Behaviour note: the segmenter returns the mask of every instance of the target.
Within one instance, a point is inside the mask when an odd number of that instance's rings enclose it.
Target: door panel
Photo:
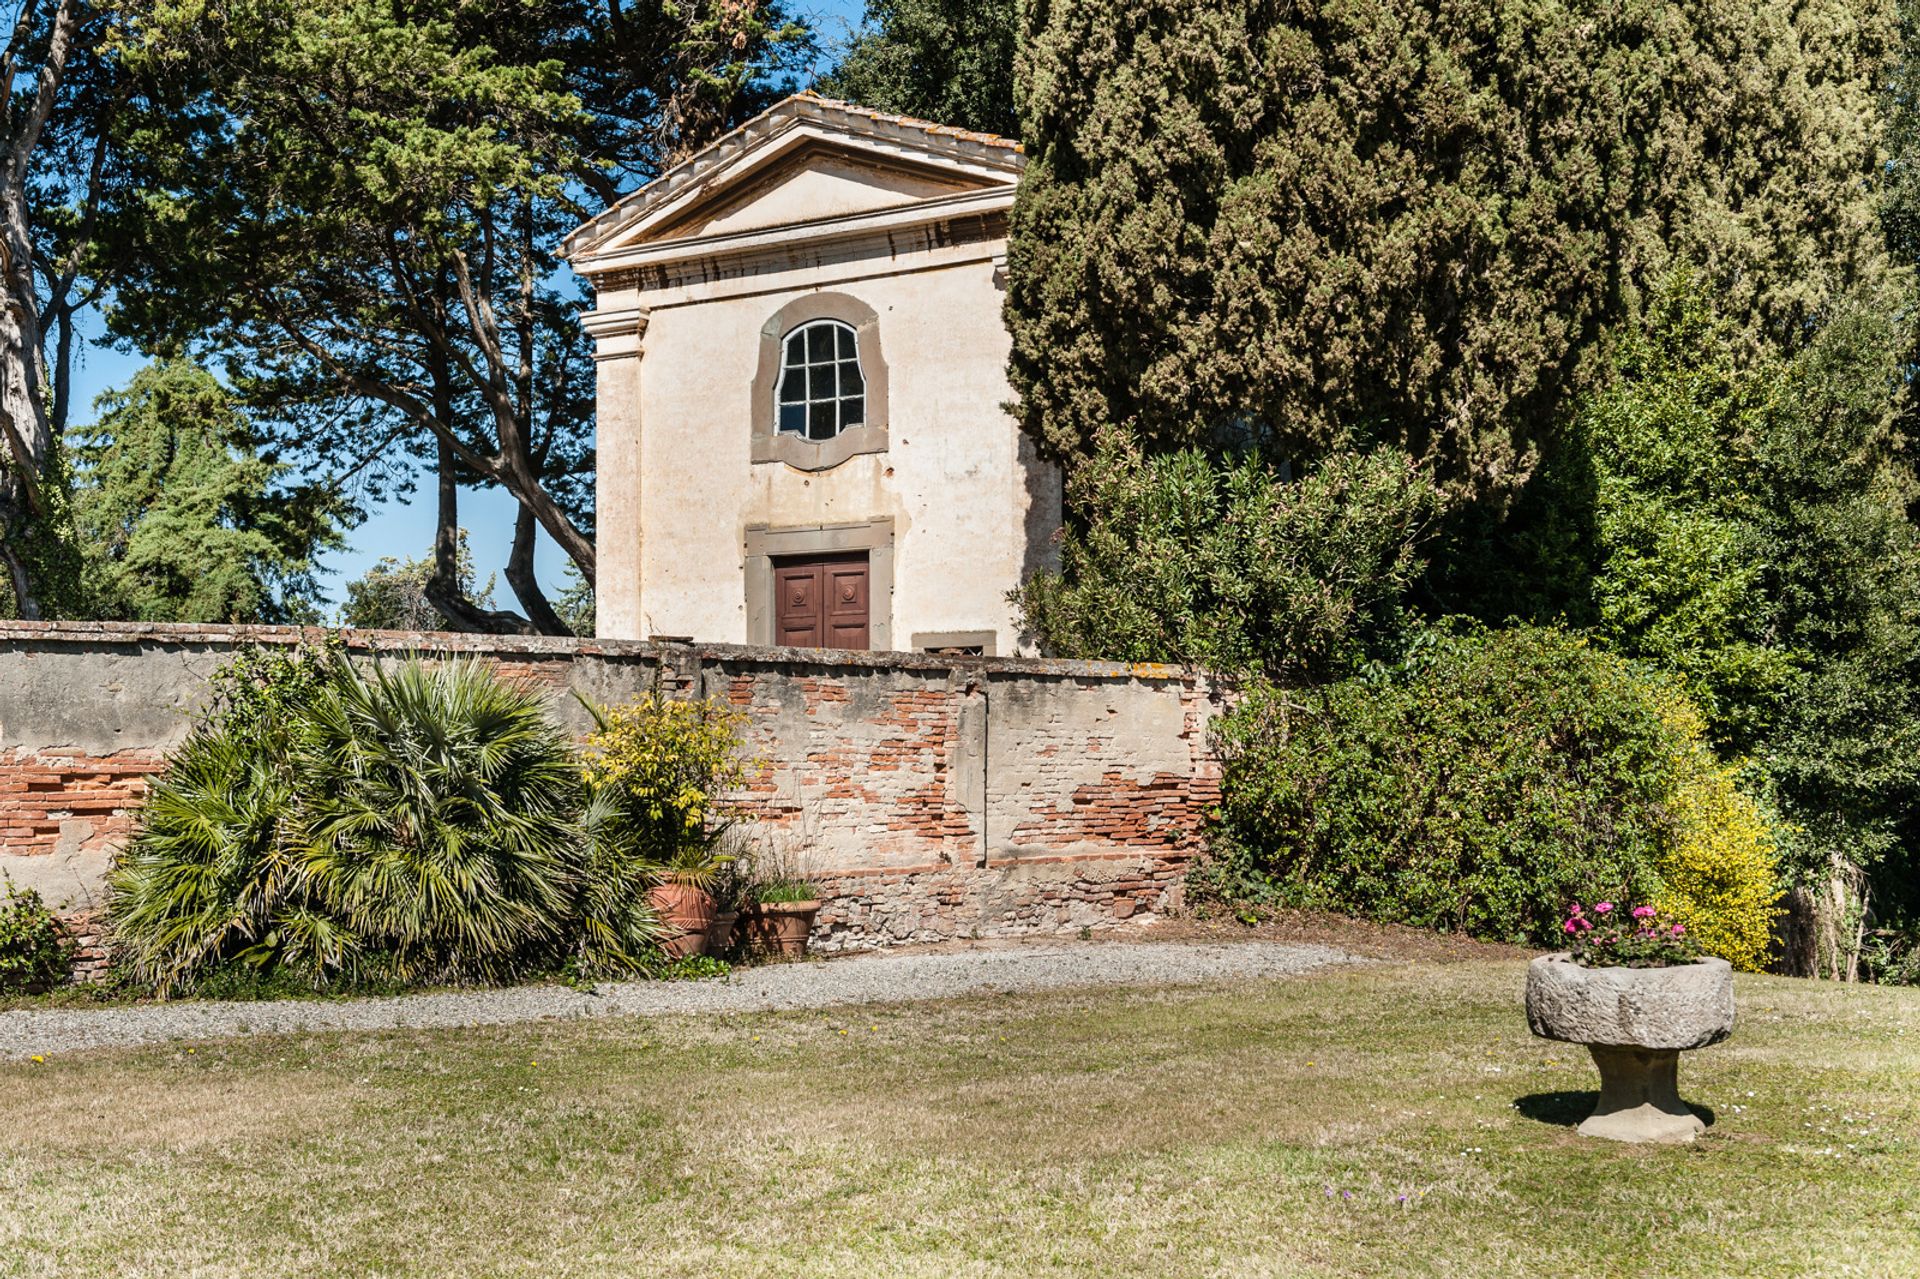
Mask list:
[[[863,649],[870,647],[870,572],[866,552],[828,556],[783,558],[774,560],[774,643],[787,646]]]
[[[822,573],[819,565],[777,565],[775,572],[775,643],[783,646],[818,647],[823,645],[822,613],[821,609]]]
[[[869,567],[863,558],[860,562],[826,566],[825,610],[827,647],[864,650],[870,646]]]

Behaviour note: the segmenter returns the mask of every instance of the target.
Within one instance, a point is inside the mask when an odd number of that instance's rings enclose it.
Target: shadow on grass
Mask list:
[[[1544,1123],[1567,1127],[1574,1127],[1592,1113],[1598,1100],[1598,1091],[1556,1091],[1526,1095],[1516,1099],[1515,1105],[1519,1112],[1529,1118]]]
[[[1598,1091],[1560,1091],[1531,1094],[1517,1098],[1514,1104],[1519,1112],[1529,1118],[1543,1123],[1570,1128],[1576,1126],[1592,1113],[1598,1101]],[[1691,1111],[1711,1128],[1716,1119],[1716,1112],[1710,1107],[1685,1102]]]

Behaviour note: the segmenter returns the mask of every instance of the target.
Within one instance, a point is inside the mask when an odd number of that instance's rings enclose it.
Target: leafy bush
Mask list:
[[[1069,480],[1069,500],[1085,523],[1068,528],[1062,546],[1062,572],[1037,574],[1015,596],[1026,624],[1050,653],[1071,657],[1192,663],[1217,670],[1263,672],[1275,678],[1336,676],[1395,644],[1401,628],[1401,599],[1420,566],[1414,552],[1438,506],[1438,492],[1423,473],[1393,450],[1334,454],[1298,480],[1287,480],[1253,454],[1222,461],[1194,449],[1151,458],[1109,437],[1096,457]]]
[[[750,769],[741,736],[746,716],[717,700],[689,701],[652,693],[620,708],[586,705],[597,726],[584,745],[583,769],[592,797],[588,810],[590,862],[581,894],[579,961],[589,971],[643,967],[660,930],[647,901],[650,888],[670,880],[713,889],[727,859],[717,853],[721,841],[741,815],[726,797],[745,783]]]
[[[1698,746],[1665,713],[1656,687],[1636,667],[1555,629],[1521,628],[1487,634],[1430,633],[1398,668],[1300,693],[1265,684],[1255,689],[1216,728],[1225,770],[1215,859],[1199,876],[1196,890],[1229,900],[1287,902],[1513,942],[1556,942],[1566,905],[1597,892],[1618,900],[1647,900],[1660,885],[1657,869],[1670,843],[1676,762]]]
[[[1662,884],[1656,900],[1662,911],[1683,925],[1704,953],[1720,956],[1742,971],[1759,971],[1767,967],[1782,888],[1775,833],[1760,805],[1737,788],[1738,768],[1716,764],[1706,752],[1695,750],[1675,762],[1678,777],[1672,804],[1672,842],[1656,868]]]
[[[36,891],[16,888],[9,879],[0,874],[0,993],[36,989],[61,983],[67,978],[69,944],[57,920]]]
[[[113,873],[111,907],[122,956],[138,977],[167,994],[232,961],[296,974],[315,986],[347,980],[456,981],[492,979],[553,960],[569,937],[588,858],[580,823],[582,786],[568,743],[536,692],[497,679],[477,662],[405,663],[364,673],[331,652],[244,654],[221,674],[215,713],[188,738],[153,788],[134,842]]]
[[[1701,708],[1715,749],[1748,765],[1783,819],[1776,841],[1788,882],[1818,890],[1842,863],[1868,872],[1861,888],[1877,920],[1912,930],[1920,910],[1920,524],[1920,489],[1902,419],[1912,305],[1897,295],[1837,298],[1803,348],[1787,356],[1748,340],[1716,291],[1679,272],[1651,294],[1641,321],[1614,339],[1604,379],[1574,406],[1572,427],[1552,441],[1540,473],[1497,532],[1443,543],[1432,591],[1489,619],[1569,617],[1608,648],[1671,673]]]
[[[584,745],[584,772],[592,789],[611,798],[642,855],[666,867],[698,868],[739,814],[726,798],[747,781],[751,766],[743,751],[744,714],[717,700],[690,701],[651,694],[623,707],[589,707],[597,726]]]

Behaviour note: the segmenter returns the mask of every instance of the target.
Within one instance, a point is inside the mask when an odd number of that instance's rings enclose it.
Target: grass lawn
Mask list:
[[[832,1013],[654,1021],[613,1019],[476,1030],[266,1039],[0,1065],[0,1276],[48,1275],[1008,1275],[1920,1276],[1920,992],[1741,977],[1735,1038],[1682,1059],[1682,1094],[1715,1116],[1707,1136],[1691,1148],[1616,1147],[1575,1137],[1595,1080],[1584,1051],[1530,1039],[1520,1007],[1523,965],[1508,962],[1390,965],[1246,987],[1002,997]]]

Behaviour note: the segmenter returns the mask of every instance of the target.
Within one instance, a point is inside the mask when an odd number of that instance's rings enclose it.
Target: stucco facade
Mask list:
[[[568,242],[569,261],[594,285],[595,309],[585,318],[598,352],[598,619],[602,638],[682,635],[704,642],[779,643],[790,620],[774,597],[783,569],[815,559],[859,565],[868,592],[866,646],[875,649],[949,648],[1007,655],[1022,649],[1007,593],[1050,557],[1062,507],[1058,470],[1039,459],[1006,411],[1008,339],[1002,320],[1006,216],[1023,159],[1016,144],[801,96],[790,98],[580,229]],[[780,414],[790,334],[822,322],[857,345],[861,399],[842,406],[843,427],[831,438],[813,439]]]

